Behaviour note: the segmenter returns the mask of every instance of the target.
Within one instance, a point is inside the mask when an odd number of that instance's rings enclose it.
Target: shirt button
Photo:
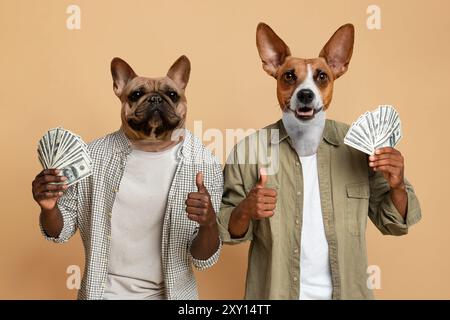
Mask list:
[[[298,195],[300,196],[302,194],[301,191],[298,191],[297,194]]]
[[[296,249],[295,248],[294,253],[298,253],[298,249]]]
[[[299,162],[295,162],[295,165],[298,166],[301,164]]]
[[[293,280],[295,282],[299,279],[296,277],[294,277]]]
[[[297,218],[295,221],[296,226],[297,225],[299,225],[299,220]]]

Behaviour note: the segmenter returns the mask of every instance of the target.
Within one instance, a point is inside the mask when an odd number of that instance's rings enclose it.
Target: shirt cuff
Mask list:
[[[386,199],[382,205],[383,212],[385,212],[390,224],[395,224],[403,229],[407,229],[414,224],[418,222],[421,218],[420,207],[417,199],[412,189],[408,186],[406,186],[406,190],[408,199],[406,217],[406,219],[399,213],[392,200],[390,193],[386,194]]]
[[[212,256],[205,260],[197,259],[192,256],[189,249],[189,254],[191,258],[192,262],[196,269],[200,270],[204,270],[211,267],[215,264],[216,264],[220,256],[220,254],[222,246],[222,241],[219,237],[219,245],[216,251]]]
[[[224,243],[232,245],[241,243],[247,241],[251,241],[253,238],[253,222],[254,221],[250,220],[249,226],[246,232],[242,237],[236,238],[232,238],[228,230],[229,222],[233,208],[223,208],[220,212],[218,221],[220,236]]]
[[[45,239],[56,243],[63,243],[67,242],[70,238],[72,234],[71,230],[72,230],[71,226],[69,226],[70,216],[70,215],[62,206],[58,205],[58,208],[62,216],[63,222],[63,227],[58,237],[52,237],[47,234],[42,224],[41,219],[39,219],[39,224],[40,230]]]

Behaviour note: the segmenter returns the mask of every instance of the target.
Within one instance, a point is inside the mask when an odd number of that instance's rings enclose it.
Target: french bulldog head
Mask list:
[[[175,130],[184,127],[187,109],[187,103],[185,95],[185,91],[190,75],[190,62],[187,57],[183,55],[171,66],[166,76],[154,78],[138,76],[128,64],[123,60],[119,58],[114,58],[111,63],[111,71],[113,79],[113,89],[115,93],[119,98],[122,104],[121,114],[122,122],[122,128],[129,139],[135,141],[145,141],[154,142],[171,140],[172,134]]]

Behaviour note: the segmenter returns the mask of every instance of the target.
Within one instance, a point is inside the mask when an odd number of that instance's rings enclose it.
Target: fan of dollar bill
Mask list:
[[[395,147],[401,138],[402,137],[401,122],[398,113],[393,106],[387,105],[382,105],[372,112],[367,112],[359,117],[351,126],[344,139],[344,143],[369,155],[373,155],[376,149],[383,147]]]
[[[59,127],[50,130],[42,137],[38,144],[38,157],[44,169],[60,169],[60,175],[67,177],[66,181],[69,186],[91,175],[92,173],[92,162],[86,145],[81,137],[65,129]]]

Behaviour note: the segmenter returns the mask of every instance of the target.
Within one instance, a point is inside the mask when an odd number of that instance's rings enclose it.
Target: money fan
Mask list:
[[[81,138],[81,137],[65,129],[59,127],[50,130],[40,139],[37,150],[39,159],[44,169],[60,169],[60,175],[67,177],[66,181],[69,186],[84,179],[92,174],[92,162],[86,145]]]
[[[367,112],[359,117],[351,126],[344,139],[344,143],[369,155],[373,155],[376,149],[384,147],[395,147],[398,143],[402,136],[401,122],[398,113],[395,108],[389,105],[382,105],[372,112]]]

